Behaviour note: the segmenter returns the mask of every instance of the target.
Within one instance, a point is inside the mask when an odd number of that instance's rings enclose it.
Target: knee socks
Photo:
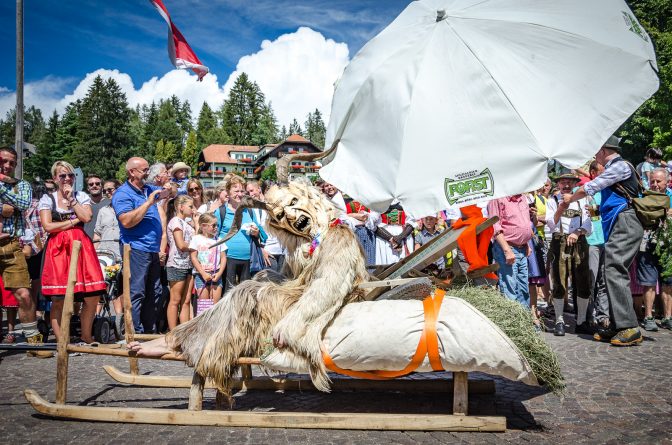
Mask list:
[[[586,321],[586,317],[589,300],[588,298],[576,298],[577,308],[577,313],[576,324],[579,325]]]
[[[564,322],[564,316],[563,318],[564,308],[564,299],[560,298],[561,299],[553,299],[553,303],[555,314],[556,319],[556,323],[560,322]]]

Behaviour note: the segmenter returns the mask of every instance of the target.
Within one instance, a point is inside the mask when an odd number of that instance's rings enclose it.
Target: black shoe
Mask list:
[[[565,336],[565,329],[564,322],[556,322],[555,326],[554,335],[557,336]]]
[[[590,326],[588,322],[585,322],[575,326],[575,333],[578,334],[594,335],[595,329],[591,326]]]

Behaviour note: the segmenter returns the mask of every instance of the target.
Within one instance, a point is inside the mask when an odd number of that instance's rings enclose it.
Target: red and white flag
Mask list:
[[[179,69],[191,69],[198,77],[199,82],[210,70],[203,65],[191,48],[184,37],[178,29],[173,23],[167,10],[162,0],[149,0],[159,13],[164,19],[168,25],[169,30],[168,39],[168,51],[172,64]]]

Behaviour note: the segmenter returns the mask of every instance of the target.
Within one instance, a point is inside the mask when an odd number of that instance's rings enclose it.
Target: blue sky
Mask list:
[[[70,94],[87,74],[102,68],[128,74],[136,87],[156,76],[160,78],[172,69],[166,50],[167,26],[147,0],[116,0],[111,2],[96,0],[67,0],[55,1],[25,0],[25,79],[27,83],[47,82],[49,91],[54,97]],[[308,27],[329,39],[347,44],[350,58],[368,41],[396,17],[408,5],[408,0],[349,0],[337,1],[315,0],[163,0],[174,22],[183,33],[198,56],[219,79],[221,87],[243,56],[259,52],[262,41],[267,39],[272,41],[285,34],[296,32],[300,26]],[[0,6],[0,43],[5,59],[4,69],[0,70],[0,94],[9,95],[15,88],[15,1],[1,1]]]

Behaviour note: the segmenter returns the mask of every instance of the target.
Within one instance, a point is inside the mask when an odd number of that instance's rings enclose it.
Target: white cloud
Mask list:
[[[323,34],[302,26],[294,33],[282,35],[272,42],[268,40],[263,41],[259,52],[241,58],[235,70],[229,77],[223,89],[227,94],[241,71],[247,73],[250,79],[257,82],[267,99],[271,101],[280,126],[287,125],[295,118],[303,125],[306,115],[318,107],[327,120],[330,112],[334,84],[349,61],[349,53],[347,44],[324,38]]]
[[[173,70],[160,77],[154,77],[144,83],[137,89],[129,75],[118,70],[100,69],[86,75],[73,90],[70,90],[77,80],[50,76],[41,80],[27,83],[24,92],[24,103],[28,106],[34,105],[41,109],[45,118],[55,109],[60,115],[70,102],[84,97],[96,76],[114,79],[126,95],[129,105],[146,104],[175,95],[182,100],[189,100],[195,119],[204,100],[215,109],[220,107],[239,73],[246,72],[250,79],[257,82],[269,101],[271,101],[280,126],[288,125],[295,116],[302,125],[307,114],[317,108],[328,118],[333,91],[333,84],[340,75],[348,62],[348,46],[344,43],[338,43],[309,28],[301,27],[294,33],[282,35],[273,41],[263,41],[259,52],[241,58],[236,69],[229,77],[225,85],[221,88],[216,74],[207,74],[201,83],[196,81],[196,76],[185,70]],[[0,117],[15,105],[15,92],[0,85]]]

